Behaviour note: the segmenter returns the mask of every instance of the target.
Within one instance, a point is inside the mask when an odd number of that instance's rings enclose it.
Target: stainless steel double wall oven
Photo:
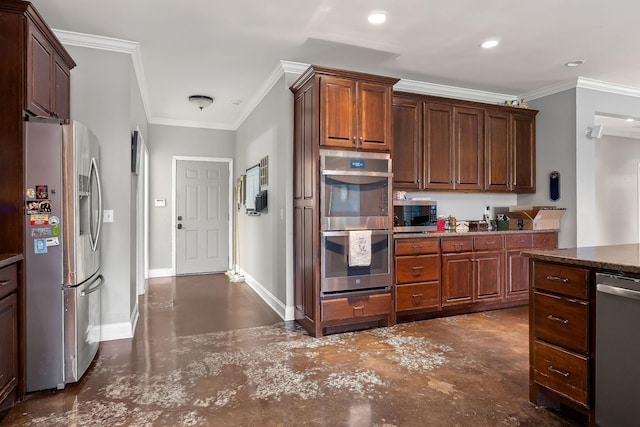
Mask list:
[[[328,150],[320,150],[321,262],[321,295],[329,295],[377,289],[389,289],[392,283],[391,264],[391,251],[393,227],[391,187],[392,183],[392,171],[390,155],[385,153],[374,153]],[[349,260],[349,245],[350,233],[355,230],[371,230],[370,265],[351,266]]]

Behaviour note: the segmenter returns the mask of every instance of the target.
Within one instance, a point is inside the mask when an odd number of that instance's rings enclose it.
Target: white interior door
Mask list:
[[[194,274],[226,271],[229,264],[229,181],[230,171],[228,162],[182,160],[176,160],[176,204],[175,208],[176,240],[176,274]]]

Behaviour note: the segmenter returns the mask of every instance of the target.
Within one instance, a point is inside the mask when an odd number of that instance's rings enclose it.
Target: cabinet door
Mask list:
[[[394,175],[393,179],[394,189],[415,190],[421,190],[422,167],[423,167],[421,134],[422,118],[422,103],[412,100],[395,97],[393,107],[393,171]]]
[[[504,262],[503,251],[493,251],[491,252],[478,252],[474,254],[475,256],[475,301],[483,301],[491,299],[499,299],[502,297]]]
[[[320,144],[326,146],[349,148],[356,147],[357,139],[357,131],[356,124],[357,116],[355,111],[356,105],[356,85],[355,81],[348,79],[333,77],[321,77],[320,80]]]
[[[52,96],[54,103],[52,110],[52,115],[61,119],[66,120],[70,120],[70,71],[64,62],[55,54],[53,66],[53,77],[54,79],[52,87],[54,92]]]
[[[505,296],[508,300],[517,299],[528,299],[529,295],[529,269],[528,258],[521,255],[521,250],[506,251],[507,273],[506,284],[507,284]]]
[[[470,303],[473,301],[473,253],[463,253],[461,254],[442,254],[442,307]]]
[[[45,38],[34,25],[29,25],[29,33],[27,47],[27,101],[26,108],[35,115],[44,116],[49,116],[53,106],[52,93],[52,80],[51,76],[52,72],[53,54],[51,47]]]
[[[423,107],[424,111],[424,141],[423,145],[424,149],[424,169],[425,173],[424,184],[424,189],[431,189],[450,190],[454,188],[454,178],[453,121],[453,106],[425,103]]]
[[[11,407],[13,402],[3,402],[4,399],[13,391],[17,384],[18,368],[18,347],[17,300],[16,293],[12,293],[0,301],[0,349],[0,389],[0,408]]]
[[[513,181],[512,190],[521,193],[535,193],[535,171],[536,167],[535,158],[535,117],[521,114],[512,114],[512,128],[513,176]]]
[[[391,87],[379,84],[364,82],[357,82],[357,133],[358,138],[357,145],[361,148],[366,150],[389,151],[391,147],[392,131],[392,113],[391,108],[392,102]]]
[[[484,184],[484,147],[483,110],[474,108],[454,107],[454,132],[455,190],[469,190],[482,191]]]
[[[485,111],[485,191],[491,191],[502,192],[510,191],[511,186],[510,177],[511,172],[510,161],[509,135],[510,135],[511,122],[509,113],[496,111]]]

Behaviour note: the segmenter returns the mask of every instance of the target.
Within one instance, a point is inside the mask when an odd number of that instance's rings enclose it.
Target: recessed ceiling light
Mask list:
[[[636,121],[632,118],[628,118],[627,117],[626,122],[633,122]]]
[[[585,61],[583,60],[575,60],[573,61],[567,62],[565,65],[568,67],[576,67],[581,65],[585,63]]]
[[[381,24],[385,22],[387,18],[386,13],[383,11],[374,11],[370,13],[368,17],[368,21],[372,24]]]
[[[481,47],[487,49],[495,47],[499,44],[498,40],[487,40],[481,44]]]

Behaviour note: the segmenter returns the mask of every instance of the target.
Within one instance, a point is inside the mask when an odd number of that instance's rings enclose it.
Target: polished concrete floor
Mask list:
[[[391,327],[312,338],[293,323],[282,321],[245,283],[229,283],[225,274],[150,280],[148,293],[140,301],[140,317],[134,339],[102,342],[98,356],[83,379],[61,391],[36,392],[12,409],[0,424],[27,426],[430,426],[565,426],[574,424],[528,402],[528,327],[526,307],[401,324]]]

